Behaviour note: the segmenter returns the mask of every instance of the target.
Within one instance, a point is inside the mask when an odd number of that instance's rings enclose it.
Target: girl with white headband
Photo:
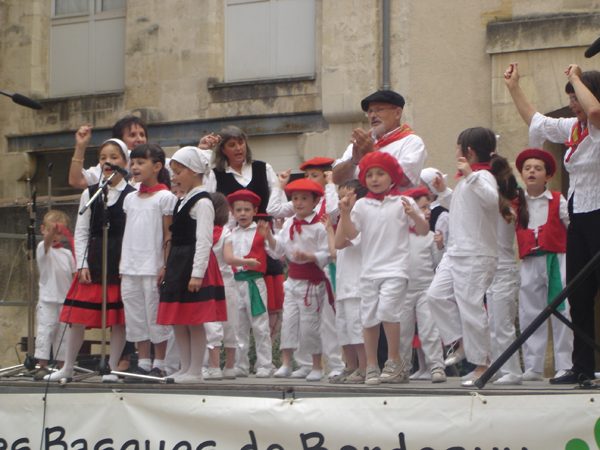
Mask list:
[[[213,231],[215,214],[212,201],[203,183],[203,178],[210,170],[211,152],[192,147],[184,147],[174,154],[170,163],[173,174],[173,182],[177,183],[186,193],[176,204],[173,214],[171,246],[166,265],[166,271],[161,290],[157,324],[172,325],[181,360],[181,370],[172,376],[176,383],[203,383],[202,366],[207,343],[204,322],[227,321],[225,295],[222,278],[216,258],[212,250],[213,244]]]

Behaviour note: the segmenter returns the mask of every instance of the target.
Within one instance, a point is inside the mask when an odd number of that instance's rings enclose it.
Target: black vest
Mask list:
[[[262,199],[258,209],[258,214],[266,214],[266,209],[269,201],[270,193],[266,170],[266,163],[261,161],[252,161],[252,181],[245,187],[238,183],[233,174],[213,169],[217,183],[217,190],[226,196],[243,189],[246,189],[256,194]]]
[[[122,239],[124,234],[126,216],[123,210],[123,203],[126,196],[136,190],[128,183],[121,193],[117,201],[112,205],[107,207],[108,219],[108,228],[107,232],[108,236],[107,253],[107,284],[120,284],[119,271],[119,266],[121,254]],[[90,207],[91,211],[90,228],[90,239],[88,251],[88,264],[93,284],[102,284],[102,240],[103,206],[102,195],[99,195]],[[97,191],[99,184],[88,187],[90,198]]]
[[[200,192],[190,198],[180,211],[177,211],[182,199],[178,200],[175,206],[173,216],[173,221],[169,228],[172,233],[171,242],[173,246],[192,245],[196,243],[196,220],[191,218],[189,212],[200,199],[205,198],[211,199],[210,195],[206,192]]]

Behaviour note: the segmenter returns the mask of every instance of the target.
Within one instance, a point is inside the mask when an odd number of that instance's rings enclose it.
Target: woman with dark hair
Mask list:
[[[529,127],[529,135],[531,148],[541,147],[546,140],[557,143],[564,143],[568,148],[564,158],[564,165],[569,174],[568,202],[570,221],[567,233],[567,248],[566,253],[568,284],[600,250],[600,191],[597,187],[600,176],[600,72],[594,71],[582,72],[578,65],[569,65],[565,71],[568,81],[565,88],[575,118],[550,118],[539,113],[529,101],[519,85],[518,63],[511,63],[504,75],[504,81],[521,116]],[[596,269],[595,273],[582,282],[569,297],[570,308],[573,323],[593,339],[595,338],[594,309],[594,301],[600,281],[600,269]],[[575,334],[571,370],[550,380],[550,384],[573,384],[579,381],[581,375],[593,380],[595,369],[595,357],[594,350]]]
[[[277,176],[270,164],[252,159],[252,153],[247,141],[247,136],[242,130],[235,126],[227,126],[219,132],[220,140],[215,149],[214,160],[215,166],[213,170],[214,176],[207,184],[207,190],[211,192],[218,191],[227,196],[239,190],[246,189],[256,194],[262,199],[258,209],[258,214],[266,215],[266,210],[272,189],[276,187],[278,182]],[[267,285],[269,315],[272,339],[278,328],[279,313],[283,305],[283,270],[280,262],[268,257],[267,262],[268,266],[265,281]]]

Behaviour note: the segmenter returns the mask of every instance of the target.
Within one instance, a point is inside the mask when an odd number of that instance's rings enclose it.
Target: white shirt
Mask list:
[[[571,156],[569,162],[566,162],[567,157],[572,151],[568,148],[564,158],[564,165],[569,174],[569,181],[568,200],[575,194],[573,201],[573,209],[575,213],[582,213],[594,211],[600,209],[600,189],[598,189],[598,180],[600,180],[600,131],[588,122],[589,135],[578,145],[577,149]],[[563,143],[570,140],[573,127],[578,123],[577,118],[565,118],[555,119],[537,113],[533,116],[529,131],[530,144],[532,148],[541,147],[545,140],[556,143]]]
[[[351,240],[349,246],[337,251],[336,270],[336,300],[341,300],[349,298],[360,298],[359,289],[359,281],[362,270],[362,256],[361,233],[353,240]]]
[[[509,224],[505,221],[502,215],[498,213],[498,268],[502,268],[517,267],[517,262],[515,256],[515,252],[514,245],[516,234],[515,222],[514,221]]]
[[[164,258],[164,251],[163,216],[172,216],[175,205],[177,201],[177,197],[167,190],[161,190],[146,198],[140,198],[138,193],[133,193],[124,199],[123,209],[127,216],[123,240],[120,267],[120,273],[128,275],[157,275],[165,263]]]
[[[56,248],[50,247],[46,253],[44,247],[44,243],[42,240],[37,247],[37,262],[40,274],[39,283],[39,300],[49,302],[63,304],[73,279],[72,274],[76,271],[75,262],[71,251],[64,248]]]
[[[419,187],[420,183],[420,175],[426,161],[427,153],[422,139],[416,135],[409,135],[402,139],[391,143],[379,150],[390,154],[398,161],[405,175],[410,181],[410,185],[400,188],[400,190],[405,190]],[[335,161],[334,167],[343,162],[351,160],[353,155],[352,150],[353,144],[350,144],[341,158]],[[358,178],[359,171],[359,167],[356,166],[353,178]],[[388,135],[396,130],[386,134],[382,139]]]
[[[288,218],[284,223],[281,231],[275,236],[276,244],[275,248],[271,248],[267,242],[267,253],[274,259],[281,259],[284,255],[291,261],[295,263],[302,264],[306,262],[297,262],[291,252],[298,251],[314,254],[316,258],[316,263],[322,271],[332,261],[327,238],[327,232],[324,226],[319,222],[309,225],[302,225],[302,229],[301,234],[294,230],[294,239],[290,240],[290,229],[293,224],[293,218]],[[312,215],[304,219],[306,221],[310,223],[317,213],[313,213]]]
[[[276,218],[286,218],[291,217],[295,214],[292,202],[287,200],[285,192],[277,187],[272,189],[268,205],[266,210],[267,214]],[[326,200],[325,208],[325,212],[331,216],[333,224],[337,223],[340,214],[338,205],[339,201],[339,198],[335,184],[326,184],[325,189],[325,196],[321,198],[314,210],[318,213],[321,209],[323,201]]]
[[[224,245],[232,243],[232,234],[230,229],[223,228],[222,233],[218,241],[213,247],[213,251],[218,261],[222,276],[224,286],[235,287],[234,275],[231,267],[225,262],[223,252]]]
[[[244,258],[250,253],[257,230],[257,226],[256,222],[252,222],[248,227],[244,229],[238,225],[231,231],[232,237],[233,252],[235,257]],[[242,270],[242,266],[235,269],[238,270]]]
[[[76,257],[78,265],[78,268],[88,268],[88,264],[86,255],[86,249],[90,235],[89,231],[91,216],[91,205],[83,215],[78,215],[75,230],[74,240]],[[107,195],[108,205],[109,207],[115,204],[123,191],[128,184],[122,179],[115,187],[109,186]],[[89,189],[85,189],[81,195],[79,211],[83,208],[90,198]]]
[[[408,289],[412,291],[424,291],[428,289],[434,277],[434,271],[443,256],[444,250],[438,250],[434,238],[434,233],[430,231],[425,237],[411,232],[409,236],[410,263]]]
[[[350,217],[357,231],[361,232],[362,250],[362,270],[361,277],[371,279],[397,277],[408,278],[410,259],[408,247],[409,237],[409,227],[414,226],[413,220],[406,214],[402,198],[407,199],[418,212],[418,207],[412,198],[396,195],[388,195],[381,201],[366,197],[358,200],[351,212]]]
[[[448,189],[438,196],[441,205],[449,209],[449,234],[446,252],[451,256],[483,256],[498,257],[498,217],[499,211],[497,183],[493,175],[486,170],[474,171],[467,177],[463,176],[453,192]]]
[[[552,192],[546,189],[540,196],[534,197],[525,192],[525,197],[529,213],[528,229],[533,229],[537,240],[538,228],[547,223],[549,208],[549,202],[552,198]],[[559,213],[559,217],[566,230],[569,224],[568,203],[562,194],[560,197]]]
[[[214,219],[215,215],[212,201],[207,198],[203,198],[195,203],[189,214],[192,219],[196,220],[196,245],[193,263],[192,278],[203,278],[208,265],[210,253],[213,245],[213,237]],[[191,189],[183,198],[179,206],[178,211],[185,205],[190,198],[199,193],[205,191],[205,186],[202,185]]]

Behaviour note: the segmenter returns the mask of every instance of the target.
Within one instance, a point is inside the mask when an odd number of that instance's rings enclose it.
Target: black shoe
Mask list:
[[[123,379],[124,384],[125,383],[143,383],[145,380],[136,377],[130,376],[128,376]],[[146,370],[138,366],[133,373],[133,374],[142,375],[149,375],[149,371]]]
[[[578,384],[582,381],[594,378],[582,373],[577,372],[572,369],[570,369],[562,376],[550,379],[549,382],[550,384],[559,385],[574,384]]]
[[[145,379],[144,382],[147,383],[158,383],[164,378],[167,376],[165,372],[156,367],[154,367],[148,372],[148,376],[155,377],[156,377],[156,380]]]

